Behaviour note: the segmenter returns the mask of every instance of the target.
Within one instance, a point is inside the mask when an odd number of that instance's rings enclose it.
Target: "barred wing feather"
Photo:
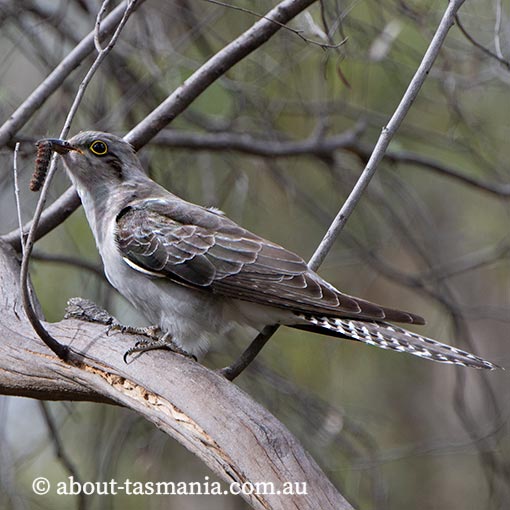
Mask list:
[[[117,216],[116,240],[118,247],[126,261],[133,267],[154,275],[165,277],[184,284],[229,297],[284,308],[296,312],[318,313],[333,316],[423,324],[425,320],[413,314],[387,308],[341,293],[308,268],[304,260],[297,255],[244,229],[222,215],[191,204],[183,208],[182,201],[146,200],[127,207]]]

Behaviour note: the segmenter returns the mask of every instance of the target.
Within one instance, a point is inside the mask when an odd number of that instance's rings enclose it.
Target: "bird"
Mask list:
[[[478,356],[411,331],[394,323],[421,325],[426,322],[420,315],[383,306],[343,293],[312,270],[299,255],[240,226],[216,208],[208,208],[185,201],[158,184],[147,175],[133,147],[125,140],[113,134],[99,131],[83,131],[67,140],[54,138],[42,140],[63,158],[65,169],[80,198],[102,260],[106,277],[112,286],[161,331],[161,339],[194,356],[203,355],[212,341],[240,326],[255,334],[268,325],[280,325],[352,340],[390,350],[407,353],[433,361],[482,369],[501,368]]]

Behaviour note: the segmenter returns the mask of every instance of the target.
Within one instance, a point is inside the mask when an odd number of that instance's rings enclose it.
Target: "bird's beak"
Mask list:
[[[42,142],[51,143],[51,148],[56,152],[62,155],[67,153],[71,151],[76,151],[80,152],[78,148],[74,146],[65,140],[53,138],[49,138],[40,141]]]

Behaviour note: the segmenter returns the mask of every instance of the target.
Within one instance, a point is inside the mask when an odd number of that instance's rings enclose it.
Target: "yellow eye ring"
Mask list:
[[[102,156],[108,153],[108,147],[107,145],[104,141],[100,140],[94,140],[89,147],[90,151],[94,154],[98,156]]]

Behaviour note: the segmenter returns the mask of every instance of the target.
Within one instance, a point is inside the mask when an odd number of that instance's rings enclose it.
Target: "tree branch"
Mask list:
[[[352,510],[351,506],[337,491],[295,438],[277,419],[240,389],[201,365],[175,353],[159,351],[136,359],[136,363],[124,365],[121,355],[136,338],[130,335],[107,336],[105,325],[72,319],[46,325],[53,336],[72,350],[75,363],[64,363],[43,344],[30,327],[19,300],[19,266],[12,248],[0,243],[0,336],[0,393],[50,400],[81,400],[122,405],[136,411],[195,454],[226,482],[271,482],[279,490],[285,482],[306,482],[308,494],[291,496],[254,494],[242,496],[256,509],[293,509]]]
[[[59,428],[52,416],[46,401],[40,400],[39,406],[48,431],[49,436],[53,444],[55,455],[67,473],[80,483],[82,483],[81,478],[73,462],[67,452],[64,446],[64,443],[60,435]],[[78,496],[78,510],[84,510],[88,507],[87,502],[88,496],[82,492]]]
[[[473,38],[466,29],[461,22],[459,17],[456,15],[455,20],[461,32],[465,37],[473,46],[477,48],[486,55],[493,59],[497,61],[508,70],[510,70],[510,62],[505,59],[499,54],[492,52],[491,50],[484,46]]]
[[[225,151],[230,150],[263,157],[283,157],[309,155],[320,157],[329,157],[337,150],[350,147],[355,143],[363,128],[361,124],[354,128],[337,135],[326,137],[312,136],[304,140],[297,140],[275,141],[274,136],[270,139],[257,138],[249,134],[244,134],[227,132],[219,133],[195,133],[183,131],[164,130],[159,133],[151,140],[151,144],[160,145],[170,147],[212,151]]]
[[[157,134],[150,143],[156,145],[175,148],[210,151],[234,151],[255,156],[272,158],[287,157],[294,157],[306,155],[322,158],[330,158],[337,150],[344,150],[354,154],[366,163],[370,158],[372,147],[358,139],[365,125],[360,124],[354,128],[337,135],[325,137],[312,136],[302,140],[289,140],[275,141],[273,137],[269,139],[259,138],[247,133],[221,132],[217,133],[199,133],[184,131],[164,130]],[[488,182],[475,176],[471,176],[452,166],[443,163],[433,158],[409,151],[387,149],[383,159],[393,163],[413,165],[459,181],[467,185],[503,198],[510,198],[510,185],[505,183]]]
[[[21,293],[26,315],[32,326],[39,336],[46,344],[54,352],[63,360],[70,361],[68,347],[59,343],[55,338],[51,336],[43,325],[34,308],[33,302],[35,298],[35,294],[29,290],[28,278],[29,262],[35,239],[36,230],[45,204],[48,191],[53,176],[56,170],[56,153],[52,155],[49,169],[45,178],[33,218],[31,227],[26,240],[23,244],[23,253],[21,267]],[[72,122],[84,96],[87,87],[95,73],[115,45],[124,27],[139,0],[129,0],[126,5],[121,19],[106,47],[101,49],[80,84],[67,115],[59,138],[67,138]],[[104,0],[102,7],[96,19],[95,41],[99,46],[100,34],[100,21],[109,0]],[[21,224],[20,231],[24,232]]]
[[[510,185],[506,183],[488,182],[475,176],[468,175],[458,169],[430,157],[408,151],[388,149],[384,155],[384,159],[391,162],[399,164],[399,163],[412,165],[432,171],[440,175],[446,176],[454,179],[474,188],[493,194],[502,198],[506,198],[510,197]],[[355,154],[364,161],[368,160],[370,156],[371,150],[368,145],[356,140],[354,143],[346,147],[346,150]]]

